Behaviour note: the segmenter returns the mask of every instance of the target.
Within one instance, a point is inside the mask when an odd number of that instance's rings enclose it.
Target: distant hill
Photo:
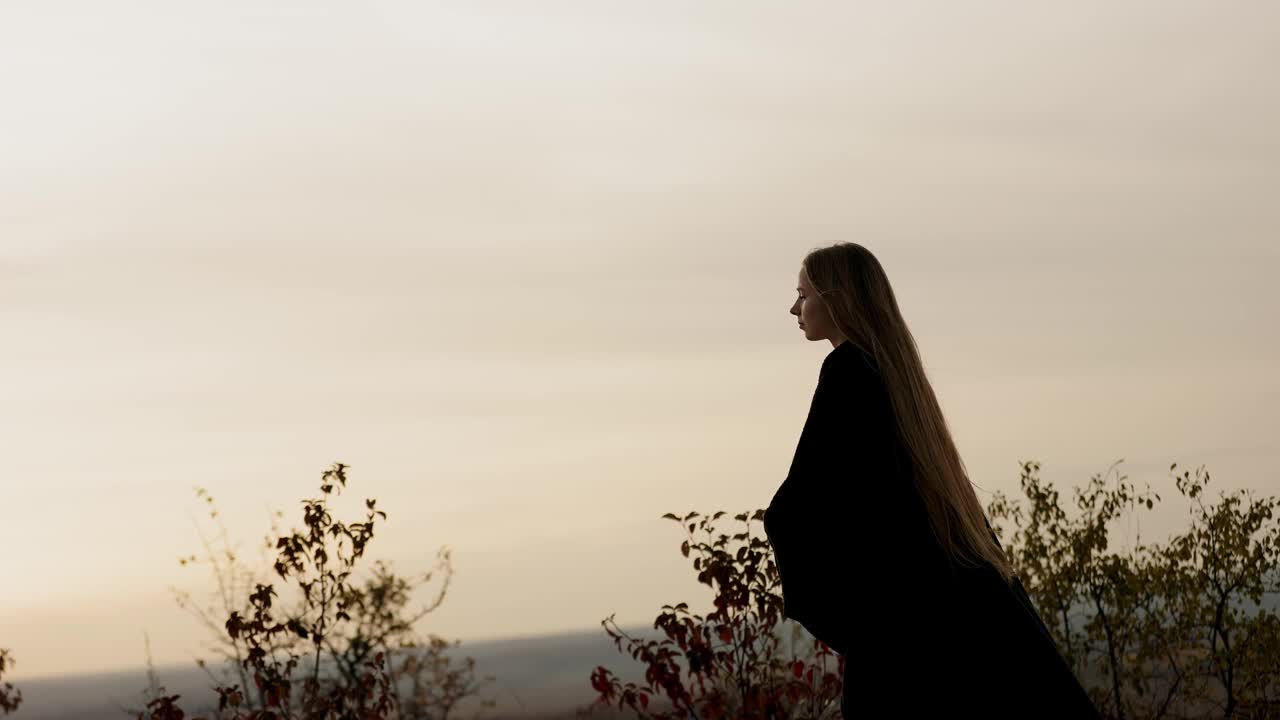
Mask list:
[[[644,666],[619,650],[603,628],[585,630],[536,636],[464,643],[450,651],[456,658],[475,657],[478,677],[494,676],[495,681],[485,688],[482,696],[496,700],[496,705],[482,716],[489,719],[514,718],[541,720],[573,717],[573,711],[596,700],[589,681],[592,670],[603,664],[624,682],[644,680]],[[128,717],[123,708],[141,709],[148,682],[145,666],[130,670],[15,681],[25,698],[17,716],[27,720],[80,720]],[[157,667],[156,674],[168,694],[181,694],[180,705],[191,715],[211,711],[217,701],[207,674],[192,663]],[[795,622],[782,622],[778,628],[783,652],[803,654],[812,637]],[[648,624],[622,627],[627,634],[642,639],[663,639],[662,633]],[[465,720],[477,709],[474,701],[460,705],[456,718]],[[594,717],[607,718],[624,713],[599,709]],[[1275,613],[1278,599],[1269,597],[1262,605]],[[1090,683],[1101,682],[1101,677],[1081,678]]]
[[[483,715],[494,720],[501,717],[543,718],[572,716],[572,711],[595,700],[589,677],[593,669],[602,664],[625,680],[643,680],[643,666],[618,650],[603,628],[541,636],[466,643],[451,651],[456,658],[475,657],[478,677],[493,675],[495,679],[482,693],[498,703]],[[141,709],[148,682],[145,666],[131,670],[16,681],[24,699],[17,716],[29,720],[81,720],[128,717],[123,708]],[[180,705],[191,715],[213,710],[217,697],[205,672],[193,664],[157,666],[156,673],[167,694],[181,694]],[[623,627],[631,636],[654,640],[664,636],[650,625]],[[473,702],[461,705],[457,718],[467,718],[476,709]]]

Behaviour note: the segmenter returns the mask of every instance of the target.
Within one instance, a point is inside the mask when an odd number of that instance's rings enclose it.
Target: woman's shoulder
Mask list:
[[[830,351],[824,359],[820,372],[820,377],[830,374],[838,373],[842,378],[851,379],[859,379],[864,381],[879,380],[879,375],[874,358],[867,351],[846,339]]]

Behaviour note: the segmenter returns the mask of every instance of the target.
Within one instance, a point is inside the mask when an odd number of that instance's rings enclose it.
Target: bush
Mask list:
[[[0,713],[7,714],[15,712],[22,701],[21,692],[10,683],[6,682],[0,688]],[[8,649],[0,648],[0,677],[1,679],[6,668],[15,664]]]
[[[1021,486],[1031,506],[1026,509],[997,493],[987,512],[994,519],[1011,519],[1017,529],[1006,549],[1059,646],[1106,717],[1130,720],[1150,718],[1280,718],[1280,624],[1274,603],[1267,608],[1263,600],[1280,592],[1280,524],[1275,521],[1276,498],[1256,499],[1247,490],[1221,494],[1217,502],[1206,507],[1203,496],[1211,475],[1202,469],[1173,476],[1177,492],[1194,502],[1191,527],[1162,545],[1140,544],[1124,554],[1110,549],[1107,526],[1125,511],[1152,510],[1161,497],[1148,488],[1140,492],[1120,474],[1112,488],[1107,479],[1120,460],[1103,475],[1095,475],[1084,489],[1074,489],[1077,516],[1071,519],[1060,505],[1058,492],[1035,476],[1039,463],[1023,463]]]
[[[610,615],[602,624],[619,649],[647,665],[645,684],[623,683],[608,669],[599,665],[591,675],[592,686],[599,696],[582,714],[603,706],[633,709],[639,717],[659,720],[694,717],[702,719],[743,718],[824,717],[838,712],[844,661],[822,642],[812,638],[813,653],[782,652],[779,628],[782,607],[777,570],[766,536],[752,534],[752,521],[762,521],[764,510],[734,516],[743,526],[741,533],[717,534],[713,523],[728,513],[720,511],[707,518],[694,511],[682,517],[669,513],[663,516],[684,525],[688,537],[680,547],[684,558],[694,554],[693,566],[700,582],[714,589],[714,610],[704,617],[690,612],[688,604],[666,605],[653,626],[665,633],[667,639],[643,641],[624,634]],[[703,532],[705,539],[694,538],[695,529]]]
[[[373,536],[376,521],[387,517],[372,498],[365,501],[366,515],[362,522],[343,523],[332,519],[328,499],[347,485],[346,465],[338,463],[322,474],[319,498],[303,500],[304,530],[276,537],[274,571],[282,580],[291,580],[302,593],[299,607],[286,611],[275,610],[276,587],[253,581],[254,590],[244,599],[235,592],[237,580],[253,576],[239,570],[223,529],[224,552],[216,554],[205,536],[201,535],[218,577],[224,608],[229,608],[219,653],[236,661],[241,683],[222,682],[214,688],[218,696],[217,715],[220,720],[323,719],[352,720],[426,718],[446,720],[460,700],[476,694],[491,678],[476,682],[474,660],[468,657],[461,668],[452,667],[448,643],[434,636],[425,645],[412,633],[414,623],[441,603],[452,570],[447,549],[439,554],[447,578],[434,604],[413,615],[407,609],[411,590],[431,579],[430,571],[416,582],[399,577],[383,562],[376,563],[373,573],[362,584],[352,580],[353,571]],[[137,717],[164,720],[185,718],[176,695],[165,695],[160,687]],[[398,693],[401,678],[411,679],[413,691],[405,698]],[[195,613],[211,626],[211,614],[199,609]],[[397,669],[394,662],[395,649],[406,657]],[[190,597],[179,593],[179,603],[186,607]],[[213,506],[213,499],[200,489],[197,493]],[[193,556],[179,560],[183,565],[199,561]],[[229,569],[223,570],[218,557],[226,557]],[[481,709],[494,705],[492,700],[482,700]]]

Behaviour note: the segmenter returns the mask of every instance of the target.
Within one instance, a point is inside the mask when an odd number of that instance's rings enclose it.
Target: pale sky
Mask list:
[[[1280,6],[1273,2],[809,2],[539,0],[535,2],[30,2],[0,7],[0,449],[0,643],[18,659],[11,679],[143,665],[145,629],[158,664],[199,656],[206,634],[167,589],[210,590],[208,570],[179,567],[177,557],[199,552],[197,484],[217,497],[232,537],[258,543],[275,508],[292,527],[331,462],[349,463],[351,485],[337,516],[354,521],[366,496],[388,512],[368,552],[407,573],[429,569],[440,545],[452,547],[456,573],[446,601],[419,629],[464,641],[595,627],[611,613],[623,624],[651,622],[665,603],[710,610],[710,595],[678,550],[684,536],[663,512],[763,509],[785,476],[829,342],[807,342],[789,314],[800,260],[809,249],[844,239],[867,245],[885,266],[983,504],[998,490],[1017,496],[1021,460],[1041,461],[1041,476],[1065,490],[1118,461],[1130,479],[1155,486],[1167,502],[1140,527],[1144,539],[1184,526],[1187,515],[1167,468],[1207,466],[1214,488],[1280,492],[1280,332]]]

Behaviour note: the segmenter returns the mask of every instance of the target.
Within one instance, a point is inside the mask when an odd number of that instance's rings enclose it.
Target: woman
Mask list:
[[[785,617],[793,619],[845,659],[841,707],[846,717],[1100,718],[1012,570],[974,492],[883,269],[869,250],[855,243],[840,243],[810,252],[802,262],[793,313],[807,339],[831,341],[789,472],[763,516],[779,573]]]

